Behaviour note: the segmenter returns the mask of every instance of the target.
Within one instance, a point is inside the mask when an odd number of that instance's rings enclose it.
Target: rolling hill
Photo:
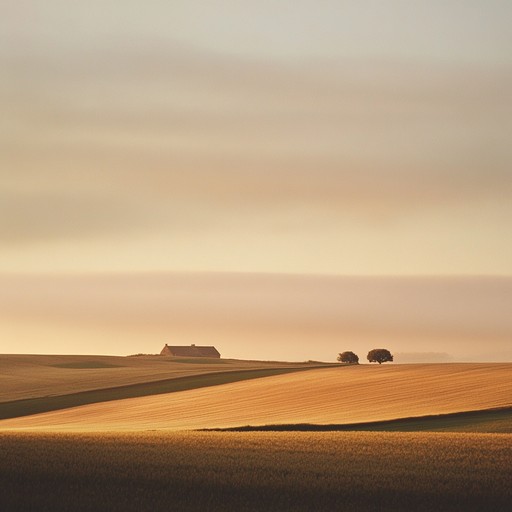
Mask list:
[[[9,401],[30,399],[68,394],[114,387],[132,385],[217,372],[282,368],[299,368],[316,366],[320,364],[251,361],[228,359],[177,358],[161,356],[123,357],[117,356],[71,355],[10,355],[0,355],[0,404]]]
[[[316,369],[178,392],[99,403],[31,416],[0,421],[0,429],[91,431],[175,430],[274,424],[346,424],[500,408],[512,406],[512,364],[504,363],[429,364],[376,366],[366,365]]]

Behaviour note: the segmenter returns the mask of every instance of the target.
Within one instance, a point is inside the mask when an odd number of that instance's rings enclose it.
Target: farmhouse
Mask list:
[[[214,346],[197,346],[193,344],[189,346],[170,346],[166,343],[160,354],[161,355],[171,356],[178,357],[197,357],[216,358],[220,358],[220,354]]]

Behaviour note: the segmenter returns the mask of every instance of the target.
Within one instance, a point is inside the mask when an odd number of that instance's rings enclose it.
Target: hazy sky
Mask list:
[[[339,351],[356,350],[363,359],[368,349],[383,345],[397,353],[414,352],[412,360],[512,360],[510,311],[512,299],[512,2],[503,0],[326,0],[236,1],[158,0],[147,2],[124,0],[3,0],[0,13],[0,352],[134,353],[159,351],[164,343],[216,344],[224,357],[333,360]],[[436,278],[399,277],[407,275],[444,276]]]
[[[0,276],[0,353],[130,354],[139,353],[158,353],[166,343],[173,345],[196,344],[215,345],[224,357],[272,360],[334,360],[339,352],[353,349],[365,363],[368,350],[377,347],[387,347],[396,357],[396,362],[421,361],[512,361],[512,315],[512,278],[496,277],[365,277],[277,275],[273,274],[172,273],[119,274],[68,276]]]
[[[363,1],[169,1],[135,2],[127,0],[61,1],[6,1],[2,2],[0,23],[0,270],[5,272],[118,271],[220,271],[349,274],[512,274],[512,166],[512,2],[495,0]]]

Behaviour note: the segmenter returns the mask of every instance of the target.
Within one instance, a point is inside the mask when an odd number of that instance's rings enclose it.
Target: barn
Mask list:
[[[191,357],[214,358],[221,358],[220,354],[214,346],[198,346],[194,344],[187,346],[170,346],[166,343],[160,354],[161,355],[177,357]]]

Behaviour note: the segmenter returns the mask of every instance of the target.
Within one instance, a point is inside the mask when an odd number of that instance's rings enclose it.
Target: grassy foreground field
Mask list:
[[[60,511],[200,511],[377,511],[509,511],[512,498],[512,443],[509,435],[409,433],[209,433],[190,432],[121,434],[79,434],[7,433],[0,433],[0,509],[7,512]]]
[[[245,425],[292,424],[307,423],[325,425],[333,424],[337,425],[370,422],[500,408],[512,407],[512,363],[427,364],[376,366],[365,365],[315,369],[302,372],[296,372],[173,393],[99,403],[31,416],[0,421],[0,429],[16,429],[64,431],[123,431],[163,429],[167,430],[240,427]]]

